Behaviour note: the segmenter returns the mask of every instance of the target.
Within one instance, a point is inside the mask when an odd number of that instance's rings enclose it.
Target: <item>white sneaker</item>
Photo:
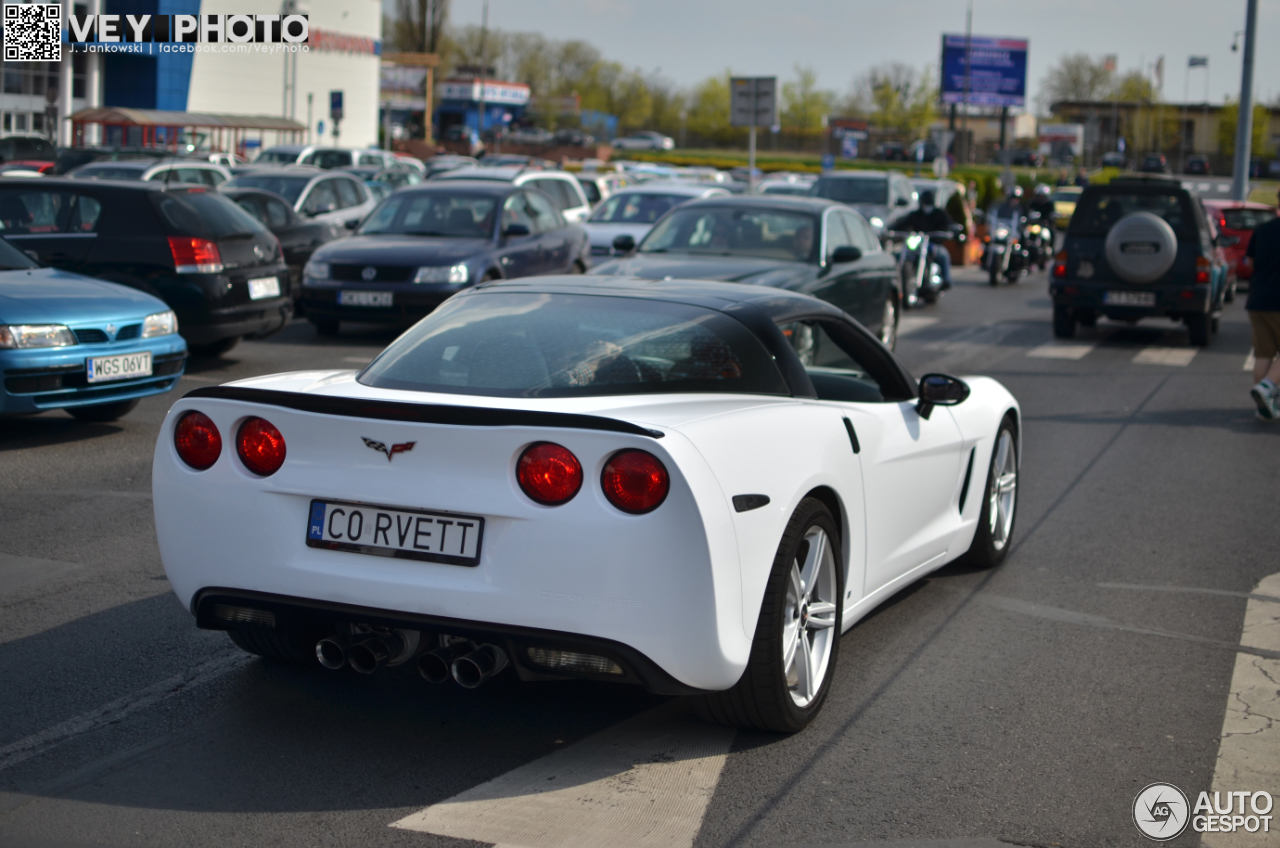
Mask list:
[[[1250,391],[1251,396],[1258,408],[1257,415],[1258,420],[1273,422],[1280,418],[1280,414],[1276,410],[1275,395],[1276,388],[1264,380],[1252,387]]]

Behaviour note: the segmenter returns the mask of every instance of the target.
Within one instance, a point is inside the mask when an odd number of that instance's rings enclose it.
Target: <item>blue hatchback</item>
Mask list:
[[[133,409],[142,397],[171,391],[183,374],[187,346],[177,331],[177,319],[162,300],[125,286],[41,267],[0,237],[0,371],[3,375],[3,390],[0,394],[0,414],[28,414],[61,407],[81,420],[112,421]]]

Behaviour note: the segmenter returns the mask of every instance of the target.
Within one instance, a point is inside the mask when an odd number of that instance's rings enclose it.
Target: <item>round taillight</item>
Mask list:
[[[221,436],[214,422],[205,414],[195,411],[189,411],[180,418],[174,430],[175,447],[180,458],[193,469],[204,471],[214,465],[220,454],[222,447]]]
[[[605,496],[615,507],[627,513],[640,514],[654,510],[664,501],[669,491],[669,475],[663,463],[653,455],[641,450],[623,450],[613,455],[603,469],[601,480]]]
[[[542,505],[554,506],[564,504],[573,498],[581,488],[583,477],[581,464],[572,452],[562,446],[547,441],[530,445],[521,455],[517,464],[517,479],[521,489],[529,498]]]
[[[269,476],[279,470],[286,458],[286,447],[284,438],[276,427],[264,419],[257,417],[250,417],[241,424],[237,437],[237,453],[243,463],[250,471],[261,476]]]

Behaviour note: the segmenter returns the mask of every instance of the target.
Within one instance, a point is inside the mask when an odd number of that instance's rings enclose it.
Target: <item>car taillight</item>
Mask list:
[[[1067,276],[1067,252],[1064,250],[1055,255],[1055,263],[1052,272],[1053,277],[1061,278]]]
[[[560,445],[548,442],[539,442],[528,447],[521,455],[517,463],[517,479],[521,489],[532,500],[543,505],[554,506],[566,503],[578,493],[582,485],[583,475],[581,464],[572,452]]]
[[[220,454],[222,445],[220,433],[212,420],[204,414],[196,411],[189,411],[180,418],[174,430],[175,447],[181,459],[188,465],[197,470],[205,470],[214,465]]]
[[[170,236],[168,240],[175,267],[176,273],[221,273],[224,268],[217,244],[207,239],[183,236]]]
[[[1195,282],[1198,284],[1207,284],[1210,280],[1211,261],[1207,257],[1199,256],[1196,259],[1196,267]]]
[[[245,466],[252,472],[261,476],[269,476],[279,470],[286,458],[286,445],[283,436],[276,427],[264,419],[257,417],[250,417],[243,422],[238,431],[236,443],[238,455]]]
[[[605,497],[618,509],[633,514],[647,513],[657,508],[665,499],[669,491],[669,475],[663,463],[653,455],[641,450],[624,450],[612,455],[602,471],[601,482]]]

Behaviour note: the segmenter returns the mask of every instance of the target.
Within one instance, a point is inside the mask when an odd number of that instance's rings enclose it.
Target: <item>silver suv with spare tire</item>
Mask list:
[[[1099,316],[1130,323],[1149,317],[1165,317],[1186,324],[1192,345],[1206,346],[1217,329],[1227,282],[1227,265],[1221,261],[1201,202],[1176,180],[1159,177],[1118,177],[1105,185],[1089,185],[1082,193],[1067,232],[1063,250],[1056,256],[1051,275],[1054,335],[1060,338],[1074,337],[1077,325],[1094,326]]]

